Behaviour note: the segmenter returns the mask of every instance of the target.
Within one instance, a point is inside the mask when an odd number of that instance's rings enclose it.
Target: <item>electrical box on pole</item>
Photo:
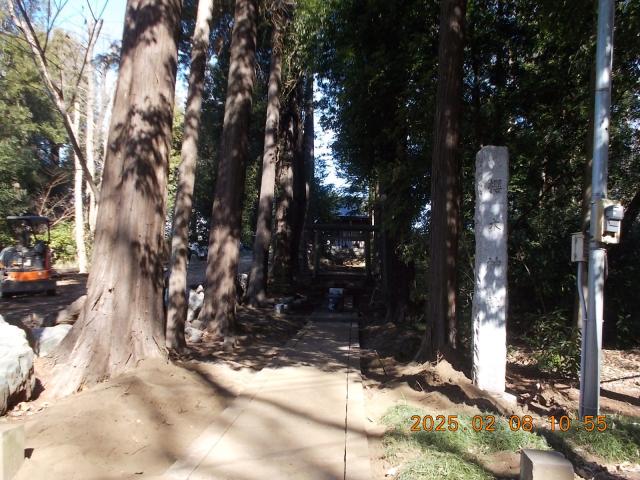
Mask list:
[[[606,244],[616,244],[620,242],[621,226],[624,213],[624,209],[620,203],[606,198],[599,200],[596,205],[597,212],[595,238],[596,241]]]
[[[585,236],[583,232],[572,233],[571,254],[571,261],[575,263],[576,262],[587,262],[588,260],[587,254],[588,250],[588,246],[585,242]]]

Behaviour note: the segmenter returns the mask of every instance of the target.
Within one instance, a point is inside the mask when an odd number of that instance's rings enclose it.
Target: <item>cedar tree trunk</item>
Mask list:
[[[282,150],[279,157],[277,178],[278,192],[275,215],[275,227],[274,250],[272,273],[272,277],[275,288],[281,291],[287,291],[291,286],[293,277],[292,262],[293,210],[293,157],[295,156],[296,132],[295,107],[296,102],[290,99],[287,105],[282,140]]]
[[[306,171],[305,196],[305,214],[302,229],[303,249],[302,254],[302,258],[304,269],[308,270],[309,266],[308,251],[308,241],[305,226],[309,220],[309,215],[315,171],[315,143],[314,120],[314,109],[313,96],[314,80],[313,76],[310,72],[306,78],[304,95],[305,109],[303,143],[304,167]]]
[[[248,154],[248,134],[254,82],[257,4],[256,0],[236,0],[235,9],[235,18],[230,49],[230,62],[224,120],[212,213],[206,274],[206,287],[204,303],[199,317],[212,333],[226,337],[235,327],[236,290],[235,282],[238,269],[242,200],[246,161]]]
[[[282,65],[279,25],[275,23],[273,32],[272,43],[271,65],[268,90],[268,98],[262,171],[255,240],[254,239],[253,257],[247,293],[248,303],[255,306],[264,301],[266,288],[265,265],[271,240],[271,229],[275,182],[275,175],[277,152],[277,134],[279,126],[280,112],[280,96]]]
[[[292,271],[293,275],[298,275],[300,267],[300,247],[304,226],[306,213],[307,191],[308,180],[307,177],[307,170],[305,166],[305,134],[303,130],[302,115],[302,108],[304,108],[304,87],[303,78],[300,78],[296,91],[296,99],[294,115],[295,127],[296,134],[292,162],[293,188],[292,237],[291,242]]]
[[[163,279],[162,260],[168,165],[171,143],[177,56],[177,35],[181,12],[181,0],[128,0],[119,73],[110,125],[108,153],[105,161],[90,275],[87,287],[87,300],[77,321],[58,349],[58,363],[53,381],[53,393],[59,395],[75,392],[87,384],[100,381],[133,367],[144,358],[166,356],[162,296]]]
[[[427,320],[432,327],[430,345],[423,345],[428,349],[427,356],[432,358],[447,342],[455,348],[456,336],[456,292],[457,288],[456,271],[460,218],[460,167],[458,155],[460,132],[460,115],[462,99],[462,72],[464,48],[463,34],[466,0],[441,0],[438,81],[436,100],[435,127],[431,177],[430,269],[429,274],[429,296]]]
[[[167,347],[176,351],[182,350],[185,346],[184,330],[187,313],[187,262],[189,223],[191,215],[198,150],[198,142],[205,71],[209,46],[210,26],[212,20],[214,0],[199,0],[195,29],[193,34],[188,94],[185,112],[183,140],[181,152],[181,162],[179,166],[179,176],[174,209],[169,287],[169,301],[167,315],[166,342]]]

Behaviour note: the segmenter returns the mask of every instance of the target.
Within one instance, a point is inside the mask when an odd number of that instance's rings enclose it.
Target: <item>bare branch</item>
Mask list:
[[[109,0],[105,0],[105,2],[98,16],[99,19],[102,19],[104,15],[105,10],[108,5]]]
[[[61,115],[66,130],[72,147],[78,158],[88,185],[91,189],[96,199],[99,199],[99,192],[94,180],[87,166],[84,154],[81,148],[76,134],[73,128],[62,93],[56,87],[52,81],[46,61],[46,57],[32,24],[26,11],[20,0],[8,0],[9,12],[13,21],[23,33],[32,51],[33,57],[37,65],[50,97]],[[16,4],[19,10],[19,14],[17,13]],[[62,4],[67,4],[65,0]]]
[[[43,51],[46,52],[48,44],[48,42],[52,28],[53,23],[51,21],[51,0],[47,0],[47,10],[46,29],[45,42],[43,47]]]
[[[51,5],[50,0],[48,1],[47,22],[47,26],[46,30],[45,43],[43,47],[43,53],[46,53],[47,48],[51,32],[53,31],[56,21],[59,15],[68,2],[68,0],[63,1],[61,4],[55,4],[56,11],[51,18]]]
[[[90,0],[86,0],[87,6],[88,8],[94,23],[94,25],[97,21],[97,19],[95,15],[91,6]]]
[[[64,185],[69,182],[69,171],[57,172],[47,170],[47,174],[51,176],[47,184],[39,193],[33,204],[34,209],[38,215],[45,216],[51,219],[51,225],[53,226],[67,219],[73,211],[73,205],[71,201],[71,197],[67,189],[63,193],[56,195],[52,193],[55,189]]]
[[[104,21],[100,20],[96,23],[92,24],[89,30],[89,44],[85,50],[79,73],[77,77],[76,85],[74,87],[72,91],[72,96],[68,104],[74,104],[80,84],[84,75],[84,70],[88,61],[92,61],[92,59],[87,58],[93,50],[101,29]]]

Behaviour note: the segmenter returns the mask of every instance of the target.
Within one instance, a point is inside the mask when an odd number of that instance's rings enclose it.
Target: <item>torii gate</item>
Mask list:
[[[371,233],[375,232],[379,229],[371,223],[370,217],[367,223],[358,224],[350,223],[317,223],[309,226],[307,230],[313,232],[313,278],[317,277],[320,267],[320,248],[321,243],[325,237],[325,232],[337,232],[338,236],[347,241],[363,241],[365,252],[365,274],[368,280],[372,277],[371,238]],[[349,235],[342,235],[349,231]],[[355,236],[352,232],[356,232]]]

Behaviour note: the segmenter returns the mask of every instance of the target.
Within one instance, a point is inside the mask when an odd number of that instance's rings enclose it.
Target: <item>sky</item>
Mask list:
[[[96,44],[96,54],[106,52],[112,43],[120,41],[122,37],[126,4],[126,0],[68,0],[56,22],[57,26],[73,32],[86,40],[87,34],[86,18],[91,18],[91,10],[97,16],[104,8],[103,18],[103,26],[99,38]],[[331,144],[334,139],[334,132],[324,130],[320,124],[320,112],[317,111],[314,119],[315,151],[316,158],[322,160],[326,168],[320,182],[326,185],[331,184],[338,188],[346,187],[347,183],[343,178],[339,177],[332,155]],[[176,93],[178,102],[185,102],[187,86],[183,79],[186,77],[179,75]],[[316,101],[320,100],[322,94],[316,89],[314,96]]]
[[[90,10],[88,4],[95,15],[99,15],[99,13],[104,7],[103,22],[103,26],[96,47],[97,53],[107,51],[112,42],[120,41],[122,37],[126,4],[126,0],[69,0],[63,9],[56,22],[56,25],[62,28],[73,31],[86,38],[86,29],[85,18],[91,18]]]

